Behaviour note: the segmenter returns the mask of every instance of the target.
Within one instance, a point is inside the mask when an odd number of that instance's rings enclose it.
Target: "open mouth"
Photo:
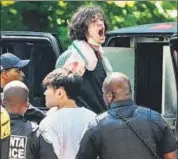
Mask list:
[[[102,29],[100,29],[98,33],[100,37],[104,37],[105,36],[104,29],[103,27]]]

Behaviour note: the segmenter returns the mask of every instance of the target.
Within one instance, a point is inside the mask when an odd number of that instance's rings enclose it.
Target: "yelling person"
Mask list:
[[[69,36],[73,41],[71,45],[58,59],[56,63],[56,68],[64,67],[69,68],[73,71],[77,72],[79,74],[83,77],[83,84],[82,91],[81,95],[77,99],[76,103],[80,106],[84,106],[98,113],[99,113],[106,109],[106,106],[102,97],[102,84],[107,74],[112,73],[112,68],[109,62],[104,53],[103,49],[101,45],[105,42],[105,33],[108,27],[104,13],[100,7],[96,6],[85,6],[81,8],[73,15],[69,24]]]

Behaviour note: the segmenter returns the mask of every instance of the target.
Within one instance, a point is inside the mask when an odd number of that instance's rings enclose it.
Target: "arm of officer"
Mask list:
[[[28,159],[57,159],[57,157],[53,150],[52,144],[44,139],[42,135],[40,134],[39,130],[35,130],[37,131],[31,133],[29,137],[29,139],[27,145],[27,155]]]
[[[177,159],[176,148],[177,150],[176,140],[172,130],[171,129],[167,123],[160,114],[154,111],[152,111],[151,118],[152,128],[153,132],[157,145],[157,147],[160,153],[164,158],[165,159]]]
[[[90,124],[86,130],[86,131],[83,136],[82,141],[81,139],[79,150],[77,154],[76,159],[97,159],[99,146],[98,142],[98,138],[95,135],[95,129],[97,128],[92,128],[94,127]]]
[[[39,141],[40,139],[40,148],[39,155],[39,159],[50,159],[48,158],[53,159],[57,159],[57,157],[53,149],[53,147],[51,143],[46,141],[40,134]]]

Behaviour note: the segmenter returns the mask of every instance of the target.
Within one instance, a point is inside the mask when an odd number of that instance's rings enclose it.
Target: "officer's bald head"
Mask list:
[[[105,101],[110,104],[112,99],[112,101],[113,101],[130,99],[131,97],[131,86],[129,78],[124,74],[122,73],[116,72],[111,73],[109,76],[107,76],[105,80],[104,79],[103,88],[104,98],[108,98],[104,100],[110,100],[109,102]]]
[[[25,84],[23,82],[19,81],[13,81],[9,83],[4,87],[3,91],[4,95],[4,100],[8,100],[9,102],[12,98],[16,97],[20,99],[20,100],[26,102],[24,101],[28,101],[29,95],[29,90]]]

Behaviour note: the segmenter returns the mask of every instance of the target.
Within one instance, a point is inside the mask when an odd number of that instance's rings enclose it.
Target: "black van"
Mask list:
[[[48,109],[45,107],[45,101],[43,93],[44,93],[41,83],[47,73],[48,73],[54,69],[56,60],[58,57],[63,51],[59,40],[57,36],[54,34],[39,32],[16,31],[15,31],[1,31],[0,50],[1,54],[8,52],[15,54],[17,56],[22,59],[30,59],[30,63],[28,67],[24,68],[25,75],[25,82],[28,86],[30,89],[30,101],[33,105],[38,107],[43,110],[44,110]]]
[[[171,23],[150,24],[132,27],[124,28],[109,32],[106,36],[104,47],[106,54],[110,61],[115,71],[119,71],[128,75],[131,80],[133,96],[137,104],[144,105],[161,113],[165,118],[173,129],[175,130],[177,114],[178,108],[177,110],[178,102],[177,104],[178,76],[177,70],[178,48],[177,27],[176,21]],[[46,109],[44,100],[43,89],[41,86],[41,82],[46,74],[54,69],[56,59],[63,51],[59,40],[55,34],[39,32],[33,32],[5,31],[1,31],[0,50],[1,54],[8,52],[13,53],[22,59],[31,59],[30,67],[25,68],[26,77],[25,81],[30,89],[30,100],[33,105],[37,106],[41,109]]]

